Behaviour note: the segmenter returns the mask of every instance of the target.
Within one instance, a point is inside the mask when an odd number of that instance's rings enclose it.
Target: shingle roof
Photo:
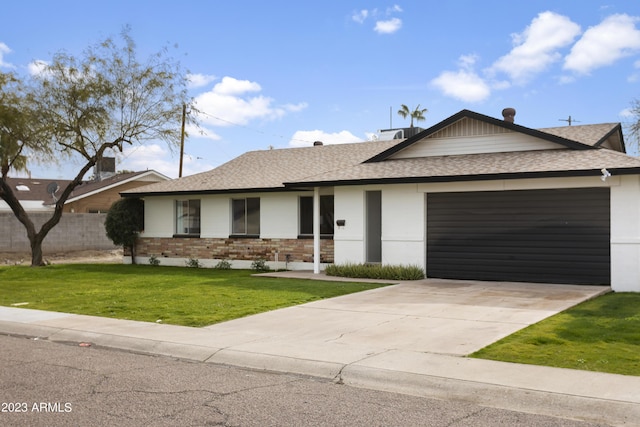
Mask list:
[[[33,200],[42,201],[53,201],[51,195],[47,192],[47,188],[50,184],[55,183],[58,185],[59,189],[57,195],[59,196],[62,191],[72,180],[33,179],[31,178],[17,178],[7,177],[7,184],[12,187],[15,195],[21,201]]]
[[[351,144],[332,145],[248,152],[210,171],[174,180],[153,184],[121,193],[126,196],[140,196],[160,194],[185,194],[266,191],[276,191],[316,185],[338,185],[352,183],[376,182],[439,181],[469,179],[496,179],[497,174],[503,177],[582,175],[597,175],[603,167],[613,172],[640,173],[640,160],[610,149],[595,148],[603,139],[618,132],[620,125],[613,123],[594,125],[572,126],[534,130],[511,124],[506,125],[495,119],[464,110],[456,116],[466,116],[504,126],[517,132],[522,128],[531,135],[538,136],[543,132],[547,133],[550,141],[560,140],[559,145],[566,148],[551,150],[527,151],[388,160],[381,159],[398,146],[404,146],[410,140],[375,141]],[[366,162],[376,158],[382,161]]]
[[[123,195],[136,195],[160,193],[176,194],[181,193],[215,192],[271,190],[284,188],[284,182],[303,180],[316,175],[353,166],[398,143],[399,140],[316,146],[303,148],[281,149],[248,152],[210,171],[189,176],[170,181],[162,182],[124,192]]]
[[[44,201],[44,205],[56,203],[47,190],[48,186],[53,183],[58,184],[58,189],[55,194],[58,198],[63,190],[72,180],[59,180],[47,179],[25,178],[14,178],[8,177],[7,182],[13,189],[18,200],[24,201],[31,200]],[[117,174],[111,177],[103,179],[99,181],[85,181],[75,188],[67,201],[67,203],[88,194],[124,183],[135,179],[141,176],[152,173],[159,176],[164,176],[154,171],[143,171],[139,172],[132,172]]]
[[[594,146],[603,140],[601,139],[621,125],[618,123],[606,123],[602,124],[583,125],[575,126],[567,126],[537,129],[540,131],[589,145]]]
[[[154,171],[146,170],[148,171],[131,172],[119,173],[110,177],[101,179],[100,181],[85,181],[74,189],[66,203],[68,203],[87,194],[113,187],[138,178],[144,175],[153,174],[168,179],[167,177]]]
[[[607,149],[579,150],[562,149],[560,150],[543,150],[518,152],[491,153],[402,159],[360,164],[352,167],[326,173],[303,180],[287,182],[291,186],[311,186],[315,184],[330,185],[373,182],[414,182],[495,179],[497,175],[518,177],[536,175],[545,176],[579,175],[599,175],[604,167],[614,174],[621,172],[628,173],[630,169],[635,169],[635,173],[640,173],[640,159]]]

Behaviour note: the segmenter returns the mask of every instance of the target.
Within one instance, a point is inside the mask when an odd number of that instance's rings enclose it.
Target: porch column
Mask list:
[[[313,228],[314,250],[314,274],[320,274],[320,202],[319,187],[314,187],[313,206]]]

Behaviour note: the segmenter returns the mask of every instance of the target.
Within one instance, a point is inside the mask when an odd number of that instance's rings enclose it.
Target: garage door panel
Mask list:
[[[574,189],[432,194],[427,195],[427,276],[434,277],[489,280],[528,281],[533,282],[606,284],[610,283],[610,197],[608,188]]]

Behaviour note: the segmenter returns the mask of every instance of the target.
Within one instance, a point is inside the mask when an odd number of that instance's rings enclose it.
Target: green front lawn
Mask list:
[[[154,267],[146,265],[90,264],[77,265],[55,265],[39,268],[20,266],[0,267],[0,305],[7,306],[24,303],[29,303],[18,307],[124,319],[189,326],[203,326],[262,312],[379,287],[385,285],[364,283],[328,282],[324,281],[251,277],[252,271],[203,269],[176,267]]]
[[[384,286],[379,284],[334,282],[256,277],[251,276],[252,271],[199,269],[178,267],[153,267],[146,265],[56,265],[40,268],[21,266],[0,267],[0,305],[8,306],[27,302],[21,307],[116,318],[190,326],[203,326],[275,309]],[[518,332],[471,355],[476,358],[632,375],[640,375],[640,293],[610,293],[577,306]]]
[[[532,364],[631,375],[640,375],[640,293],[610,293],[586,302],[528,327],[471,355],[471,357],[519,363]]]

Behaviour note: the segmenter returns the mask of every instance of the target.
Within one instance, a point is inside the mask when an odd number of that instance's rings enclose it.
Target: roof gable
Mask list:
[[[562,145],[543,139],[468,117],[464,117],[458,121],[422,138],[409,146],[389,156],[386,160],[397,159],[453,155],[494,153],[522,151],[545,150],[567,148]]]
[[[393,159],[431,156],[471,154],[555,149],[568,148],[576,150],[592,149],[592,146],[557,135],[529,128],[487,116],[467,110],[463,110],[454,115],[377,155],[365,162],[376,162]]]
[[[540,131],[569,139],[581,142],[585,144],[600,148],[606,148],[625,153],[626,151],[622,131],[622,127],[620,123],[605,123],[601,124],[596,124],[573,126],[566,126],[550,128],[545,128],[539,129]]]

